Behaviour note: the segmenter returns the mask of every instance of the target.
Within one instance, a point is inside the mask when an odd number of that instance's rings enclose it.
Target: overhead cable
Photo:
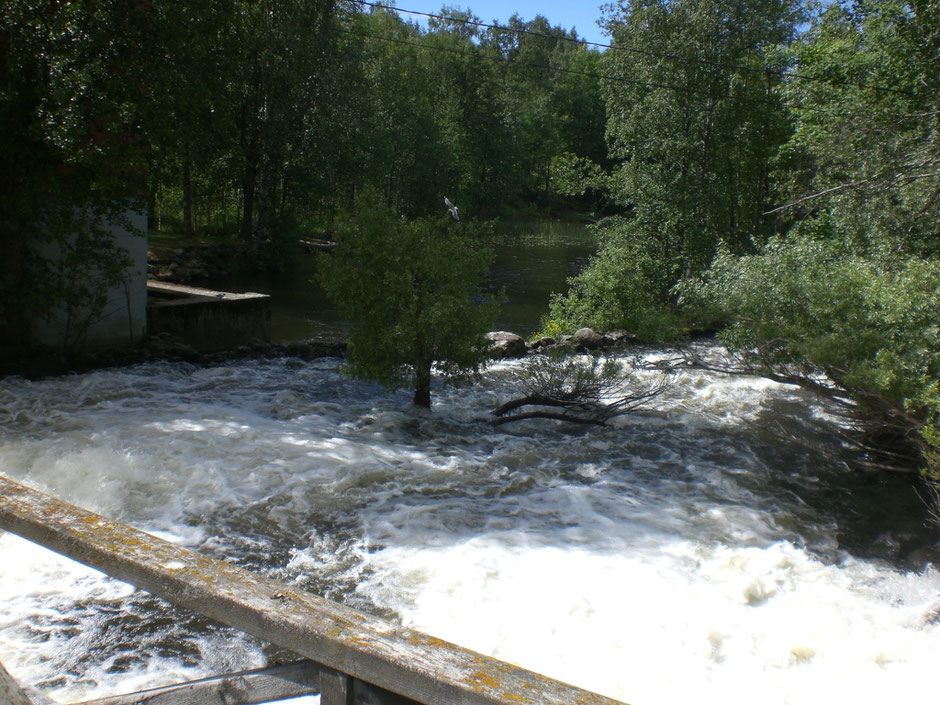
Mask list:
[[[335,30],[342,34],[366,39],[370,39],[458,55],[484,58],[497,63],[509,64],[546,71],[563,73],[612,82],[635,85],[651,89],[658,88],[688,95],[709,95],[714,98],[720,98],[705,91],[664,83],[611,75],[594,73],[558,66],[554,66],[521,61],[501,55],[497,56],[483,53],[473,53],[460,49],[429,44],[383,35],[377,35],[339,28]],[[776,101],[750,96],[749,101],[779,107],[782,101]],[[832,111],[821,108],[804,106],[804,109],[816,112],[832,113]]]
[[[854,82],[829,77],[813,76],[792,71],[770,69],[685,56],[664,52],[659,52],[635,48],[619,43],[609,44],[579,39],[562,35],[551,35],[522,28],[515,28],[463,18],[405,9],[367,0],[349,0],[353,3],[370,7],[434,19],[497,31],[538,37],[585,46],[637,54],[649,57],[699,64],[714,68],[775,75],[785,78],[822,82],[830,84],[869,88],[876,91],[907,95],[913,95],[912,91]]]

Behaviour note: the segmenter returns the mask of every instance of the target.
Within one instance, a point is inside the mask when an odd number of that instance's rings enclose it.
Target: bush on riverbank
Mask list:
[[[880,465],[893,469],[927,468],[936,451],[940,410],[940,262],[911,255],[895,256],[854,251],[840,241],[805,237],[771,240],[757,255],[738,257],[721,251],[703,278],[682,285],[682,302],[702,316],[725,319],[728,323],[719,338],[758,374],[783,375],[817,388],[821,374],[835,386],[835,393],[849,397],[856,405],[855,414],[867,431]]]
[[[643,342],[671,342],[681,337],[685,329],[683,321],[671,303],[670,288],[674,282],[656,251],[655,242],[645,242],[641,232],[630,224],[617,223],[600,231],[601,244],[597,253],[580,273],[568,280],[569,290],[563,294],[554,294],[550,304],[550,311],[542,323],[543,334],[555,336],[563,332],[572,332],[585,326],[598,330],[626,329]]]

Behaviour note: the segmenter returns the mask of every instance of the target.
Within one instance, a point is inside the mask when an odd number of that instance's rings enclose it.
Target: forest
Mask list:
[[[333,266],[332,286],[345,300],[374,301],[367,261],[387,269],[401,263],[380,257],[379,233],[395,229],[413,256],[454,230],[444,197],[460,208],[461,238],[500,218],[537,215],[590,221],[600,242],[598,253],[544,314],[543,332],[552,336],[584,327],[628,330],[644,341],[674,343],[700,332],[715,333],[736,357],[728,372],[762,375],[810,388],[845,405],[866,431],[859,440],[872,467],[940,476],[940,5],[928,0],[817,3],[788,0],[620,0],[605,10],[610,46],[592,46],[543,16],[496,26],[464,10],[445,7],[424,24],[390,4],[336,0],[102,0],[92,3],[16,0],[0,9],[0,337],[11,351],[27,337],[28,319],[71,297],[96,293],[62,287],[62,273],[42,257],[37,244],[53,241],[69,249],[72,267],[119,268],[120,254],[86,222],[88,209],[119,214],[131,200],[148,214],[150,231],[217,239],[249,252],[259,266],[276,266],[301,234],[368,240],[351,266]],[[451,362],[458,373],[479,364],[459,345],[450,352],[402,358],[400,337],[381,350],[366,338],[359,345],[365,373],[389,379],[388,364],[418,372],[433,362]],[[427,310],[438,323],[458,320],[471,338],[485,322],[459,303]],[[437,260],[459,264],[462,247],[446,243],[433,249]],[[426,262],[425,283],[458,276]],[[485,257],[473,250],[467,272],[485,269]]]

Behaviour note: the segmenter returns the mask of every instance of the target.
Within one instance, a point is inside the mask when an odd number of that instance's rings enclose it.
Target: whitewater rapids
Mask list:
[[[921,505],[909,486],[880,478],[851,476],[816,450],[792,447],[770,431],[779,424],[802,428],[820,450],[837,443],[824,433],[830,411],[806,392],[763,380],[684,370],[664,397],[605,428],[578,429],[534,421],[495,429],[484,420],[517,383],[521,362],[498,363],[472,388],[441,390],[432,414],[411,409],[406,392],[395,393],[339,375],[339,361],[279,359],[201,368],[185,364],[152,364],[32,382],[17,378],[0,380],[0,473],[145,531],[482,652],[636,705],[671,705],[682,702],[720,705],[921,702],[934,696],[940,652],[940,574],[933,564]],[[186,613],[9,534],[0,534],[0,660],[17,679],[64,703],[265,665],[275,652],[255,640]],[[890,503],[893,515],[871,509]]]

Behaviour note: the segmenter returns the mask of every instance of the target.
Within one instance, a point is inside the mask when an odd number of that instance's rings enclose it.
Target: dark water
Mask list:
[[[492,289],[505,291],[505,298],[494,328],[527,336],[539,329],[540,319],[547,311],[551,294],[565,291],[567,279],[580,271],[596,247],[595,237],[581,225],[547,222],[505,226],[493,244],[495,255],[489,285]],[[299,255],[288,270],[273,275],[232,276],[211,280],[208,287],[238,291],[254,291],[272,295],[272,341],[277,342],[312,338],[341,331],[344,325],[342,313],[328,299],[316,280],[315,255]]]

